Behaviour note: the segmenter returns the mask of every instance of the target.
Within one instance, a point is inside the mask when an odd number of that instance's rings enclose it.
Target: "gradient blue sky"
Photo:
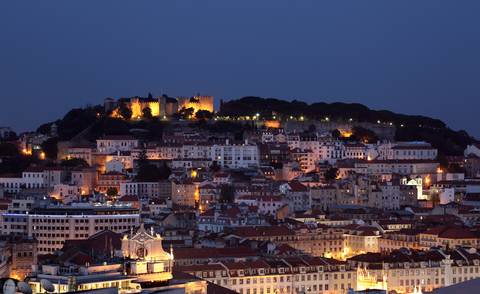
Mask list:
[[[363,103],[375,109],[387,109],[398,112],[427,115],[442,119],[455,129],[466,129],[480,138],[479,110],[480,106],[480,1],[405,0],[397,1],[246,0],[238,1],[167,0],[145,1],[25,1],[7,0],[0,3],[0,125],[12,126],[17,130],[33,129],[41,123],[63,116],[69,108],[99,103],[107,96],[114,97],[166,93],[173,96],[200,93],[226,99],[249,95],[331,102],[338,101]]]

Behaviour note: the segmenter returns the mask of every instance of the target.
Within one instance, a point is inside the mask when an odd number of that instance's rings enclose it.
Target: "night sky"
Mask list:
[[[0,126],[11,126],[18,131],[36,128],[41,123],[62,117],[70,108],[102,103],[104,98],[166,93],[172,96],[189,96],[197,93],[213,95],[217,98],[230,99],[248,95],[331,102],[335,101],[358,102],[375,109],[385,109],[410,114],[422,114],[442,119],[455,129],[465,129],[480,138],[479,110],[480,106],[480,0],[449,1],[435,0],[410,1],[272,0],[233,1],[173,0],[137,1],[23,1],[7,0],[0,3]]]

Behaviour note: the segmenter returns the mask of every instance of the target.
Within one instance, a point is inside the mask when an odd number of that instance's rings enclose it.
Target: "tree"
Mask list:
[[[57,148],[58,139],[56,138],[49,138],[41,144],[41,146],[44,153],[45,151],[46,158],[54,160],[57,159],[58,147]]]
[[[169,169],[164,163],[162,166],[158,167],[155,165],[151,164],[147,164],[139,166],[136,178],[138,181],[151,182],[159,181],[168,179],[171,173],[170,167]]]
[[[233,203],[235,199],[235,190],[233,186],[234,185],[231,185],[225,184],[221,186],[220,193],[220,202],[223,203]]]
[[[199,119],[209,120],[213,118],[213,113],[207,110],[200,110],[196,112],[195,115],[196,118]]]
[[[142,111],[142,115],[144,119],[152,119],[152,113],[150,108],[149,107],[145,107]]]
[[[153,99],[153,96],[149,91],[148,95],[148,99]]]
[[[169,168],[165,162],[162,163],[164,164],[157,169],[159,169],[159,173],[158,176],[159,180],[166,180],[170,177],[171,173],[171,169]]]
[[[194,113],[194,108],[187,108],[183,107],[178,113],[179,117],[182,119],[188,119],[192,117]]]
[[[58,134],[61,141],[69,140],[93,124],[98,120],[97,115],[98,107],[89,107],[84,109],[80,108],[70,110],[58,123]]]
[[[352,136],[355,140],[367,143],[376,143],[378,140],[378,136],[372,131],[371,130],[356,126],[357,127],[353,127],[352,132]]]
[[[160,180],[164,180],[168,179],[171,174],[171,169],[166,165],[165,161],[161,166],[157,167],[149,162],[147,156],[145,146],[143,146],[140,152],[139,157],[137,161],[137,166],[138,166],[136,179],[140,181],[152,182]]]
[[[331,167],[326,171],[324,176],[326,181],[332,181],[336,179],[338,175],[338,169],[333,167]]]
[[[218,172],[221,168],[218,164],[218,162],[217,161],[213,161],[210,167],[210,170],[215,173],[216,172]]]
[[[433,207],[434,207],[440,204],[440,194],[438,192],[434,192],[430,195],[430,199],[432,203]]]
[[[109,187],[106,192],[107,195],[111,197],[116,196],[118,195],[118,191],[117,188],[113,187]]]
[[[341,132],[337,129],[336,129],[332,131],[331,134],[333,138],[337,139],[341,136]]]
[[[0,143],[0,156],[3,157],[11,157],[18,156],[19,154],[19,152],[17,146],[11,143]]]
[[[145,146],[146,145],[142,144],[141,148],[137,162],[138,166],[139,169],[148,164],[149,164],[147,155]]]
[[[61,166],[65,167],[69,167],[73,168],[78,167],[89,167],[89,165],[84,159],[76,158],[73,158],[69,159],[63,159],[61,162]]]
[[[4,133],[3,137],[0,136],[0,140],[3,141],[10,141],[17,140],[18,138],[17,134],[13,131],[8,131]]]
[[[120,115],[126,120],[130,120],[132,116],[132,112],[130,108],[125,103],[121,102],[123,103],[120,103],[119,108]]]

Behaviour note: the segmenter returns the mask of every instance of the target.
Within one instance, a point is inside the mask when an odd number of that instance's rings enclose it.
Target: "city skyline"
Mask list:
[[[413,0],[393,1],[246,0],[237,2],[222,0],[72,1],[0,1],[0,292],[8,294],[72,293],[153,294],[398,294],[478,293],[480,288],[480,126],[478,119],[480,84],[480,28],[480,1]]]

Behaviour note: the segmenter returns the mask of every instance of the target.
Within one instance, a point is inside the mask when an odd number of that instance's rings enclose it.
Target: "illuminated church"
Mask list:
[[[125,266],[126,274],[137,276],[137,282],[161,282],[170,280],[172,277],[172,271],[174,260],[173,251],[171,248],[170,253],[165,252],[162,246],[162,239],[160,235],[153,232],[153,230],[147,232],[142,224],[136,233],[132,233],[123,237],[121,250],[123,257],[127,259]]]

